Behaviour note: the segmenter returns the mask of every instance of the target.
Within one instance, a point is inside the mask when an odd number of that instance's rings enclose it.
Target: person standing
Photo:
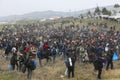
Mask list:
[[[111,65],[111,69],[113,69],[113,59],[112,61],[113,57],[114,52],[112,47],[107,55],[107,63],[106,70],[110,69],[109,68],[109,65]]]
[[[71,72],[72,73],[72,77],[74,77],[74,72],[75,68],[74,70],[75,66],[75,61],[76,61],[74,56],[71,54],[66,58],[65,62],[67,69],[67,75],[69,79],[70,77]]]
[[[12,70],[15,70],[15,64],[17,67],[17,71],[18,69],[18,64],[17,60],[18,62],[17,57],[17,53],[13,53],[13,54],[10,60],[10,65],[12,66]]]
[[[104,62],[102,58],[103,57],[99,57],[94,61],[93,65],[94,63],[94,69],[99,71],[98,72],[97,78],[100,79],[101,79],[102,70],[103,66],[103,62]]]

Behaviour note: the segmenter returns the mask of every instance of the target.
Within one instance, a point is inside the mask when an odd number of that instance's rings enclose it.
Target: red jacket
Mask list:
[[[49,46],[48,47],[48,43],[45,43],[44,46],[44,50],[47,50]]]
[[[25,50],[26,50],[27,53],[29,50],[29,48],[27,46]]]

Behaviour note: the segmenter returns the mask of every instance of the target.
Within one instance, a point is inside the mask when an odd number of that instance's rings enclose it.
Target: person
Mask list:
[[[85,51],[85,52],[83,56],[83,62],[86,63],[89,61],[88,54],[86,50]]]
[[[99,71],[98,72],[97,78],[100,79],[101,79],[102,70],[103,66],[103,62],[104,62],[102,58],[103,57],[99,57],[94,61],[93,65],[94,63],[94,69]]]
[[[18,62],[17,57],[17,53],[13,53],[13,55],[10,60],[10,65],[12,66],[12,70],[15,70],[15,64],[17,67],[17,71],[18,69],[18,64],[17,60]]]
[[[71,72],[72,73],[72,77],[74,77],[74,70],[75,66],[74,68],[75,64],[75,57],[74,57],[71,55],[70,55],[66,58],[65,62],[67,69],[66,68],[67,72],[67,75],[69,79],[70,77]]]
[[[55,63],[56,55],[56,50],[55,46],[51,48],[51,50],[52,62]]]
[[[23,70],[22,69],[22,66],[25,60],[25,56],[22,54],[20,54],[19,57],[19,71]]]
[[[45,42],[43,46],[45,51],[48,50],[49,46],[47,41],[46,44]]]
[[[34,58],[33,54],[29,56],[27,60],[26,60],[24,64],[25,64],[28,71],[27,76],[28,79],[31,80],[33,71],[34,69],[35,71],[37,63],[35,58]]]
[[[6,43],[5,50],[5,56],[4,56],[6,60],[8,60],[8,56],[11,50],[11,46],[9,44],[7,45]]]
[[[42,67],[42,55],[41,57],[42,52],[43,51],[39,50],[38,49],[37,56],[39,60],[40,67]]]
[[[107,71],[109,69],[109,65],[111,65],[111,69],[113,69],[113,56],[114,52],[112,47],[107,55],[107,64],[106,69]]]

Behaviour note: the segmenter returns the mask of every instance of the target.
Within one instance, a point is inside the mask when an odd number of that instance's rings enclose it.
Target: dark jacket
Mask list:
[[[17,55],[14,54],[11,58],[10,63],[12,65],[18,64],[17,63],[18,59],[17,61]]]
[[[107,55],[107,59],[108,61],[112,61],[114,52],[112,51],[114,50],[110,50],[108,54]]]
[[[104,68],[103,67],[103,62],[104,62],[102,58],[99,58],[95,60],[93,64],[96,71],[97,70]]]
[[[68,57],[68,58],[66,58],[65,63],[67,67],[74,67],[75,64],[75,58],[74,57]],[[70,60],[72,61],[70,62]],[[72,63],[72,64],[71,64]]]

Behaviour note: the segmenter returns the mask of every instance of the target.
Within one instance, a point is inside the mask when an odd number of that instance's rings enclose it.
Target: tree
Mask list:
[[[102,9],[102,13],[105,14],[106,14],[107,10],[105,7]]]
[[[111,11],[109,11],[104,7],[102,10],[102,14],[105,15],[111,15]]]
[[[92,15],[90,11],[88,11],[87,15],[88,17],[92,17]]]
[[[115,8],[119,8],[120,6],[119,4],[115,4],[114,7]]]
[[[101,11],[98,6],[97,8],[96,6],[95,12],[94,10],[95,14],[100,15]]]

